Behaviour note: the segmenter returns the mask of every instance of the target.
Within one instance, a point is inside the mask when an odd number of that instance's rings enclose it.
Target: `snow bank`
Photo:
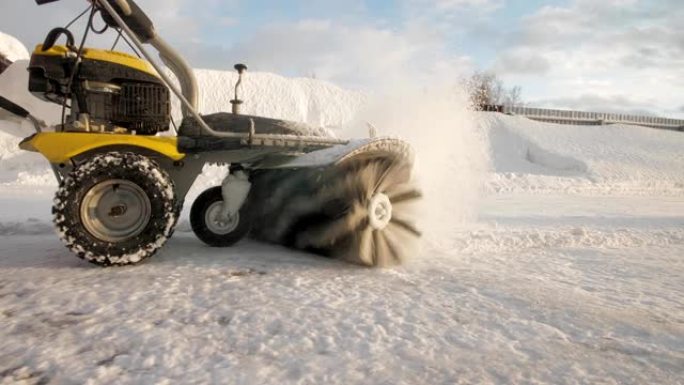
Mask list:
[[[12,36],[2,32],[0,32],[0,56],[5,58],[12,62],[20,60],[29,60],[29,53],[26,47],[18,40]]]
[[[244,101],[242,112],[246,114],[303,122],[316,126],[327,127],[343,125],[352,119],[367,98],[361,92],[346,90],[328,82],[307,78],[290,78],[268,73],[247,73],[244,77],[239,97]],[[234,86],[237,80],[237,73],[233,72],[210,70],[195,70],[200,92],[199,111],[204,114],[231,111],[230,99],[233,99]],[[180,109],[177,100],[174,106],[177,120]]]
[[[480,124],[486,131],[490,147],[493,172],[487,186],[493,192],[516,191],[546,191],[649,194],[654,192],[684,194],[684,138],[683,133],[626,125],[588,126],[574,126],[537,122],[525,118],[494,113],[479,113]]]

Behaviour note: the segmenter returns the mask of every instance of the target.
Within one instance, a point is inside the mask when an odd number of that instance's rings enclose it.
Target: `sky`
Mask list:
[[[530,106],[608,112],[653,114],[684,119],[684,0],[290,0],[137,0],[156,23],[157,30],[197,68],[230,69],[236,62],[244,62],[254,71],[268,71],[290,76],[316,77],[348,88],[371,89],[402,81],[449,84],[475,71],[493,71],[509,86],[521,86],[523,100]],[[0,31],[13,35],[29,46],[42,40],[51,27],[65,24],[86,6],[85,1],[65,0],[39,7],[30,0],[2,0],[0,7]],[[95,38],[96,45],[110,46],[113,36]],[[76,24],[74,28],[77,33],[82,25]]]

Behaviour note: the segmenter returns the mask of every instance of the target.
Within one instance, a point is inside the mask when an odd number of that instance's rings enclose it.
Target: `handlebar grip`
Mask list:
[[[39,5],[41,5],[53,2],[60,1],[58,0],[36,0],[36,3]]]
[[[108,2],[116,11],[123,20],[131,29],[143,43],[145,43],[155,38],[156,34],[153,23],[149,18],[136,3],[134,0],[96,0],[99,2]],[[106,11],[102,15],[105,22],[111,27],[119,27],[116,22]]]
[[[123,16],[129,16],[133,13],[132,12],[131,8],[127,0],[115,0],[116,3],[123,14]]]

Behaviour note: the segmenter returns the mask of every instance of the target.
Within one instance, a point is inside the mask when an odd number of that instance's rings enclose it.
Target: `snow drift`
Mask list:
[[[487,133],[492,163],[492,173],[487,188],[494,192],[517,191],[538,191],[612,193],[617,192],[643,195],[653,193],[680,194],[684,192],[684,136],[680,132],[625,125],[587,126],[575,126],[536,122],[523,117],[508,116],[495,113],[480,113],[478,120]]]
[[[14,62],[20,60],[27,60],[29,57],[29,53],[26,47],[18,40],[12,36],[4,33],[0,31],[0,58],[4,58],[11,62]]]

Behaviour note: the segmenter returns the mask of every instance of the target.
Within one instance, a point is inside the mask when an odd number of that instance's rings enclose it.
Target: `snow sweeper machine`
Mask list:
[[[133,0],[91,0],[80,17],[89,18],[82,36],[77,41],[69,26],[52,29],[32,53],[29,65],[29,91],[40,99],[63,106],[61,123],[49,128],[23,108],[11,101],[11,95],[0,96],[0,107],[32,122],[37,132],[20,142],[21,149],[38,152],[49,161],[59,183],[52,211],[57,232],[69,250],[87,261],[103,266],[135,264],[153,255],[172,236],[187,193],[206,164],[226,164],[229,170],[222,184],[202,192],[191,205],[190,226],[199,239],[212,247],[230,246],[245,236],[368,266],[385,266],[399,263],[412,253],[420,233],[410,215],[422,194],[412,181],[413,151],[408,144],[398,139],[376,137],[348,140],[337,139],[305,124],[241,114],[238,93],[246,65],[235,65],[239,74],[229,112],[201,115],[198,111],[198,87],[192,69],[184,59],[159,36],[150,19]],[[89,35],[113,32],[114,45],[127,43],[133,54],[85,47]],[[171,115],[172,95],[180,101],[182,120],[177,126]],[[158,53],[163,65],[153,59],[150,46]],[[35,0],[40,5],[59,0]],[[234,92],[229,84],[225,92]]]

